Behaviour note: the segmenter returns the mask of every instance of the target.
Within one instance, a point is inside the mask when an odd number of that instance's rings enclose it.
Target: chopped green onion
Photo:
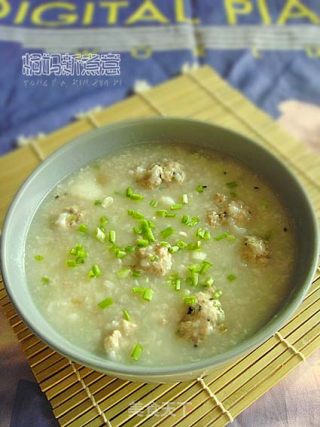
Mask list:
[[[143,299],[147,301],[151,301],[152,300],[154,291],[150,288],[146,288],[143,294]]]
[[[48,276],[43,276],[41,279],[41,283],[44,285],[46,285],[50,283],[50,280]]]
[[[191,227],[196,225],[200,222],[200,218],[198,216],[194,216],[192,217],[189,215],[183,215],[181,221],[184,224]]]
[[[222,290],[219,290],[219,289],[215,291],[212,296],[214,299],[219,299],[222,295],[223,294]]]
[[[72,259],[68,259],[67,262],[67,266],[71,268],[76,267],[77,263],[76,264],[76,260]]]
[[[185,296],[183,299],[184,303],[187,305],[195,305],[197,302],[197,297],[195,296]]]
[[[170,217],[172,218],[176,216],[176,214],[174,213],[172,213],[165,209],[160,210],[156,211],[156,215],[162,217]]]
[[[116,232],[114,230],[110,230],[108,236],[109,242],[114,244],[116,241]]]
[[[133,293],[143,295],[143,294],[145,290],[145,288],[141,287],[133,287],[132,289]]]
[[[128,210],[128,215],[132,216],[135,219],[144,219],[144,215],[141,213],[135,210]]]
[[[108,297],[106,298],[100,302],[99,301],[98,306],[102,309],[104,309],[108,307],[113,304],[113,299],[110,297]]]
[[[179,249],[183,249],[187,247],[188,245],[187,243],[181,240],[178,240],[175,245],[178,246]]]
[[[133,253],[135,251],[135,247],[133,246],[129,245],[124,248],[124,249],[126,253]]]
[[[172,210],[178,210],[182,209],[183,205],[184,204],[177,203],[170,206],[171,211]]]
[[[155,254],[151,254],[149,255],[149,259],[151,262],[155,262],[159,260],[159,256]]]
[[[173,246],[172,246],[168,249],[169,253],[173,254],[174,253],[178,252],[180,248],[178,247],[180,246],[175,245]]]
[[[87,251],[85,249],[81,244],[78,244],[70,250],[69,253],[75,257],[75,263],[78,264],[83,264],[88,255]],[[73,263],[68,262],[71,261],[73,260],[68,260],[70,261],[67,261],[67,265],[71,267],[72,266],[73,267],[74,266]]]
[[[146,233],[145,231],[145,236],[149,241],[150,242],[155,242],[156,240],[152,231],[151,228],[147,228]]]
[[[138,343],[137,345],[136,343],[132,350],[131,354],[131,358],[136,361],[138,361],[141,357],[143,350],[143,349],[142,345]]]
[[[134,233],[139,235],[142,234],[142,230],[140,226],[135,226],[134,228],[133,226],[133,231]]]
[[[201,269],[201,264],[190,264],[192,265],[188,266],[188,270],[191,272],[195,272],[199,273]]]
[[[201,248],[201,241],[198,240],[198,241],[194,243],[190,243],[187,245],[187,249],[190,250],[197,250]]]
[[[172,227],[168,227],[166,228],[160,232],[160,233],[163,238],[167,238],[168,237],[174,233],[174,229]]]
[[[125,278],[129,276],[131,272],[131,269],[126,268],[122,268],[124,269],[118,270],[117,275],[120,278]]]
[[[94,201],[94,205],[97,206],[101,206],[102,204],[102,200],[97,199],[97,200]]]
[[[157,200],[156,200],[151,200],[149,203],[150,206],[155,208],[156,206],[157,208],[158,202]]]
[[[204,191],[205,188],[206,190],[207,186],[205,185],[197,185],[196,190],[198,193],[203,193]]]
[[[143,247],[147,247],[149,244],[149,240],[145,239],[138,239],[136,242],[137,246],[141,248]]]
[[[190,280],[191,278],[190,282],[192,286],[197,286],[199,282],[199,273],[198,273],[194,271],[191,272]]]
[[[115,254],[116,258],[120,259],[125,257],[127,254],[127,252],[121,248],[117,246],[114,246],[109,249]]]
[[[234,181],[230,181],[232,182],[227,182],[226,185],[229,189],[233,189],[237,187],[238,185],[238,183]]]
[[[36,261],[40,261],[44,260],[44,256],[40,255],[35,255],[34,258]]]
[[[227,232],[224,232],[214,237],[214,240],[219,241],[223,240],[224,239],[228,239],[226,240],[232,241],[236,240],[236,237],[233,235]]]
[[[100,228],[103,228],[106,224],[107,226],[108,220],[109,219],[105,216],[101,216],[99,220],[99,224]]]
[[[165,241],[161,241],[160,244],[162,247],[167,247],[167,248],[171,247],[170,243]]]
[[[210,240],[211,238],[211,233],[207,230],[202,228],[198,228],[196,234],[196,236],[204,240]]]
[[[182,203],[184,204],[188,204],[189,203],[188,196],[187,194],[183,194],[182,197]]]
[[[97,227],[96,230],[95,236],[97,240],[98,240],[103,243],[104,241],[105,243],[105,239],[106,237],[104,231],[99,227]]]
[[[213,264],[207,261],[202,261],[202,263],[200,265],[200,269],[199,273],[201,274],[206,273],[211,267],[212,269]]]
[[[79,231],[83,233],[87,233],[88,231],[88,226],[85,224],[80,224],[78,228]]]
[[[228,281],[232,282],[237,279],[236,275],[235,275],[231,273],[231,274],[228,275],[227,278]]]
[[[203,286],[206,287],[211,287],[213,285],[214,281],[215,280],[211,277],[207,278],[204,282]]]
[[[122,310],[123,316],[123,317],[126,321],[130,321],[131,319],[131,317],[128,311],[129,310],[124,309]]]
[[[90,278],[99,278],[97,277],[101,276],[101,271],[98,265],[97,264],[93,265],[87,276]]]
[[[132,272],[132,276],[135,277],[140,277],[142,273],[142,272],[137,270],[133,270]]]
[[[130,187],[128,187],[126,191],[126,196],[132,200],[137,201],[145,199],[143,198],[145,197],[137,193],[134,193],[133,189]]]

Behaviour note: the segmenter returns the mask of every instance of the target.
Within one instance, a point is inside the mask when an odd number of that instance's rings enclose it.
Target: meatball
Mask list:
[[[171,270],[172,264],[172,256],[169,252],[167,247],[164,247],[159,244],[155,244],[146,248],[142,248],[138,249],[137,254],[137,267],[143,270],[151,273],[158,276],[163,276],[167,274]]]
[[[128,343],[127,337],[136,329],[137,325],[133,323],[126,320],[121,320],[120,322],[116,321],[112,322],[115,326],[114,330],[109,331],[107,335],[104,340],[104,347],[106,352],[112,359],[117,360],[117,351],[124,345]]]
[[[206,217],[207,219],[207,223],[211,226],[215,227],[219,226],[221,221],[220,220],[220,215],[214,210],[208,210],[207,213]]]
[[[185,177],[185,173],[180,163],[173,161],[166,161],[153,164],[148,168],[144,170],[141,166],[137,168],[136,177],[138,182],[142,185],[150,189],[153,189],[160,186],[163,183],[170,183],[174,181],[180,183],[184,181]]]
[[[200,292],[196,295],[198,300],[195,304],[188,306],[186,313],[181,320],[177,331],[180,336],[191,342],[196,346],[197,346],[209,335],[213,333],[224,320],[224,312],[219,301],[213,298],[211,293]]]
[[[270,256],[270,251],[268,245],[266,241],[256,236],[245,236],[243,241],[242,254],[243,258],[247,261],[254,262],[261,262],[263,263],[267,261]]]
[[[66,208],[58,217],[55,222],[56,223],[54,224],[63,229],[66,229],[71,228],[77,225],[80,221],[83,215],[80,210],[76,207],[69,207],[71,208]]]
[[[247,206],[241,201],[231,201],[228,205],[226,210],[229,217],[234,220],[236,224],[240,224],[244,223],[249,220],[250,220],[251,216],[251,213]]]

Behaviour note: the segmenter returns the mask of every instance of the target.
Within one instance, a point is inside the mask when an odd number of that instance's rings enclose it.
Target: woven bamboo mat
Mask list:
[[[62,426],[144,426],[224,426],[251,404],[320,346],[320,273],[318,273],[299,311],[278,333],[248,355],[212,374],[194,381],[164,385],[135,383],[112,378],[72,362],[58,354],[37,338],[24,324],[16,313],[0,282],[0,302],[9,321],[20,342],[36,378],[51,403],[55,415]],[[266,115],[225,82],[210,67],[203,67],[191,73],[179,77],[104,110],[85,114],[73,123],[0,159],[0,222],[2,220],[9,203],[18,187],[27,175],[54,150],[70,140],[92,129],[113,122],[130,118],[156,116],[175,116],[190,117],[215,123],[248,135],[269,148],[287,163],[299,177],[308,190],[319,215],[320,211],[320,177],[319,158],[286,134]]]

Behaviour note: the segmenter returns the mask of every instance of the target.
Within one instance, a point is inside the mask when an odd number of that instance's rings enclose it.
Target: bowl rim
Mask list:
[[[6,291],[16,310],[28,327],[43,341],[59,353],[80,364],[115,375],[119,375],[135,377],[170,377],[181,374],[191,374],[200,371],[206,371],[218,367],[223,364],[230,362],[239,356],[249,353],[271,337],[286,323],[301,303],[308,290],[317,267],[317,259],[319,252],[319,229],[315,213],[308,194],[300,182],[286,164],[271,151],[245,135],[218,125],[198,120],[178,117],[151,117],[126,120],[99,127],[74,138],[52,153],[34,169],[24,181],[16,193],[7,210],[2,230],[0,258],[3,281]],[[305,272],[304,277],[290,302],[281,307],[277,313],[269,320],[267,324],[246,339],[224,352],[195,362],[189,362],[181,365],[159,366],[148,366],[118,363],[116,369],[109,364],[115,365],[108,359],[103,359],[99,355],[99,361],[90,359],[87,355],[80,356],[83,349],[68,340],[71,350],[63,348],[59,343],[42,333],[40,327],[32,321],[32,316],[25,316],[21,308],[21,301],[13,296],[8,277],[9,268],[5,256],[5,249],[10,232],[10,223],[13,212],[19,204],[25,190],[29,185],[48,164],[54,162],[67,151],[74,149],[90,134],[103,132],[105,129],[122,130],[126,127],[137,126],[161,122],[165,123],[177,123],[194,126],[207,127],[209,131],[215,129],[231,134],[236,138],[240,137],[248,144],[257,148],[269,156],[273,162],[277,163],[293,182],[303,198],[311,219],[310,224],[313,231],[313,245],[314,251],[310,257],[310,268]],[[45,318],[39,309],[40,315]],[[54,330],[55,328],[46,321]],[[281,316],[277,316],[281,310]],[[62,338],[61,334],[57,332]],[[26,286],[27,282],[25,277]]]

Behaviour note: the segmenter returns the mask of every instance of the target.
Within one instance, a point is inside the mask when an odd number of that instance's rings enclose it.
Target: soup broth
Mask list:
[[[166,366],[201,360],[230,349],[265,325],[276,313],[290,291],[290,280],[294,259],[294,230],[289,218],[277,196],[267,184],[245,166],[233,159],[214,152],[182,146],[142,144],[95,161],[63,181],[47,196],[34,217],[27,240],[25,255],[26,274],[33,298],[44,317],[59,333],[75,344],[92,352],[121,362],[155,366]]]

